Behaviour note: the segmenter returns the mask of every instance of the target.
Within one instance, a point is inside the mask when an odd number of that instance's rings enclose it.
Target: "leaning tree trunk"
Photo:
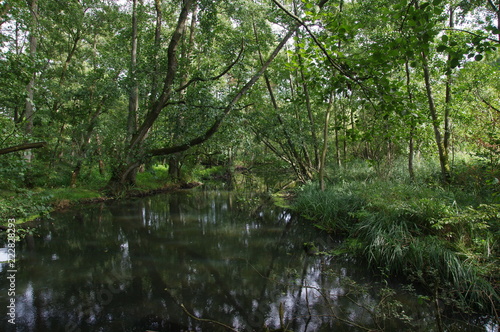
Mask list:
[[[198,6],[195,4],[192,10],[191,17],[191,22],[188,34],[184,30],[184,46],[182,50],[181,58],[185,64],[191,58],[195,44],[195,38]],[[173,181],[179,181],[181,178],[181,167],[184,156],[181,152],[170,156],[168,163],[168,172],[169,178]],[[190,68],[186,68],[183,72],[180,81],[180,100],[185,100],[186,90],[184,87],[189,83]],[[177,116],[175,120],[176,122],[175,126],[177,129],[173,134],[172,142],[175,142],[179,139],[181,130],[185,124],[184,118],[182,112],[185,110],[181,108],[179,111],[181,116]],[[186,42],[186,35],[188,36]]]

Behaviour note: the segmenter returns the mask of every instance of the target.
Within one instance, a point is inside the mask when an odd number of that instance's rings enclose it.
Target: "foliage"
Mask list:
[[[50,203],[52,198],[49,193],[42,191],[37,192],[29,190],[22,190],[20,189],[14,192],[12,191],[0,191],[0,219],[2,224],[7,224],[8,219],[13,218],[20,222],[32,219],[48,213],[51,209],[51,205]]]

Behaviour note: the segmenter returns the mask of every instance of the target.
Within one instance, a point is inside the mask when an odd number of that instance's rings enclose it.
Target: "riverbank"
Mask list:
[[[345,250],[363,258],[375,272],[388,277],[401,276],[423,289],[428,297],[440,305],[451,305],[465,311],[473,311],[498,317],[499,294],[500,284],[498,278],[500,274],[499,258],[500,250],[500,208],[497,183],[487,180],[487,172],[466,174],[465,170],[457,176],[452,184],[442,185],[439,179],[430,175],[412,181],[397,174],[384,173],[361,164],[348,170],[339,171],[323,192],[316,184],[309,184],[297,190],[293,208],[303,216],[309,219],[320,229],[345,236]],[[484,178],[472,182],[467,175]]]
[[[149,171],[138,175],[137,180],[137,185],[124,192],[119,196],[110,196],[104,191],[100,189],[104,187],[105,182],[88,185],[84,184],[78,187],[38,188],[29,189],[23,188],[15,188],[11,190],[0,190],[0,229],[6,229],[9,220],[15,220],[17,225],[23,227],[29,227],[32,222],[54,211],[66,209],[76,205],[100,202],[130,197],[141,197],[164,193],[182,189],[189,189],[203,184],[197,181],[170,183],[164,174],[153,174]]]

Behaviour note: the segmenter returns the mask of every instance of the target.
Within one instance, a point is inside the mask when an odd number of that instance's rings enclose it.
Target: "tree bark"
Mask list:
[[[263,65],[235,95],[227,105],[219,116],[205,132],[184,143],[169,147],[151,150],[145,153],[139,150],[147,134],[160,114],[163,108],[167,106],[173,91],[173,83],[177,73],[177,68],[178,62],[176,56],[178,46],[182,36],[189,11],[195,0],[184,0],[175,31],[172,35],[168,48],[167,57],[167,71],[164,79],[163,88],[161,94],[149,111],[133,137],[126,152],[128,163],[123,162],[117,165],[112,172],[111,178],[108,184],[108,190],[115,191],[122,191],[127,184],[127,178],[131,171],[138,167],[144,160],[153,156],[167,155],[188,150],[190,148],[206,141],[216,133],[222,124],[225,118],[234,108],[239,101],[253,86],[264,73],[275,58],[298,28],[300,24],[296,23],[290,27],[288,32],[279,43]],[[323,5],[328,1],[322,0],[320,5]]]
[[[177,55],[177,51],[185,26],[189,11],[195,0],[185,0],[179,16],[177,24],[169,44],[167,54],[167,69],[163,85],[163,89],[159,97],[152,106],[150,110],[132,138],[127,152],[129,157],[134,156],[163,109],[167,104],[171,97],[171,94],[173,90],[173,83],[177,73],[178,62]]]
[[[158,89],[158,80],[160,64],[159,63],[158,51],[160,50],[161,44],[161,38],[162,20],[163,14],[161,6],[161,0],[155,0],[156,21],[155,26],[155,36],[154,47],[153,64],[153,68],[151,88],[150,105],[153,105],[157,97]]]
[[[135,184],[135,178],[134,174],[137,167],[141,166],[143,155],[141,148],[143,143],[156,120],[170,99],[173,89],[174,80],[177,74],[178,61],[177,56],[177,51],[191,6],[196,1],[192,0],[184,0],[182,6],[175,29],[170,40],[167,53],[167,68],[163,84],[163,88],[160,95],[151,106],[140,126],[137,127],[130,139],[125,150],[125,155],[124,159],[114,166],[107,188],[113,192],[121,192],[126,186]]]
[[[187,64],[192,55],[195,44],[195,38],[197,15],[197,3],[193,7],[191,15],[191,22],[188,35],[186,29],[183,33],[184,37],[184,42],[183,44],[181,58],[184,64]],[[168,177],[174,181],[179,181],[181,178],[181,173],[182,161],[184,157],[182,153],[178,153],[170,156],[168,166]],[[177,90],[180,94],[180,100],[185,100],[186,90],[189,85],[189,79],[190,69],[187,65],[183,72],[180,81],[180,86]],[[177,116],[175,120],[176,122],[175,126],[177,129],[173,134],[172,142],[176,142],[179,138],[182,129],[185,124],[184,117],[184,108],[179,108],[179,116]],[[185,41],[187,36],[187,42]]]
[[[445,95],[445,99],[444,122],[444,135],[443,142],[445,151],[449,151],[450,147],[451,128],[450,127],[450,113],[452,97],[451,90],[451,82],[452,80],[451,69],[446,74]],[[449,25],[450,29],[454,29],[454,8],[450,5],[449,13],[450,17],[449,18]],[[448,54],[448,63],[451,59],[451,54]]]
[[[310,174],[307,167],[303,161],[289,132],[287,129],[287,125],[284,122],[280,114],[280,110],[274,94],[270,80],[267,74],[268,73],[264,73],[264,78],[269,95],[274,109],[276,114],[277,119],[279,123],[283,129],[283,134],[286,139],[287,147],[290,152],[290,158],[288,158],[290,164],[295,171],[299,178],[303,181],[310,180],[312,176]],[[258,51],[261,65],[264,65],[264,60],[259,47]],[[253,28],[257,44],[259,40],[255,23]],[[284,146],[280,144],[284,149]]]
[[[302,86],[303,91],[306,103],[306,107],[308,116],[311,135],[313,142],[314,153],[315,161],[315,167],[319,168],[319,149],[318,140],[316,136],[315,127],[315,123],[311,104],[311,100],[308,86],[306,76],[304,70],[304,66],[303,59],[299,51],[299,47],[296,47],[296,54],[298,59],[299,69]],[[297,32],[297,38],[299,37]]]

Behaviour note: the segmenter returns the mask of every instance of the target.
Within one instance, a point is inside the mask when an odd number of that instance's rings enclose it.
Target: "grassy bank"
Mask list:
[[[87,177],[78,182],[78,185],[74,188],[62,185],[56,182],[52,183],[42,183],[45,185],[29,189],[11,185],[0,189],[0,226],[6,226],[9,219],[15,219],[18,224],[33,220],[49,213],[52,211],[70,206],[76,204],[92,201],[109,199],[101,190],[106,184],[109,179],[96,173],[91,177]],[[138,195],[142,193],[146,193],[164,188],[169,185],[168,172],[167,168],[163,166],[154,166],[149,170],[142,172],[137,175],[137,185],[122,195]]]
[[[321,192],[316,184],[308,184],[298,190],[294,208],[312,221],[320,228],[330,232],[345,234],[347,249],[360,255],[376,270],[387,276],[403,276],[423,287],[430,296],[466,310],[472,310],[495,315],[495,308],[499,303],[499,288],[500,218],[499,189],[493,173],[479,166],[458,168],[452,184],[443,186],[430,167],[428,171],[421,170],[421,177],[411,182],[404,174],[404,170],[397,172],[377,169],[366,163],[357,163],[346,168],[337,170],[326,190]]]

